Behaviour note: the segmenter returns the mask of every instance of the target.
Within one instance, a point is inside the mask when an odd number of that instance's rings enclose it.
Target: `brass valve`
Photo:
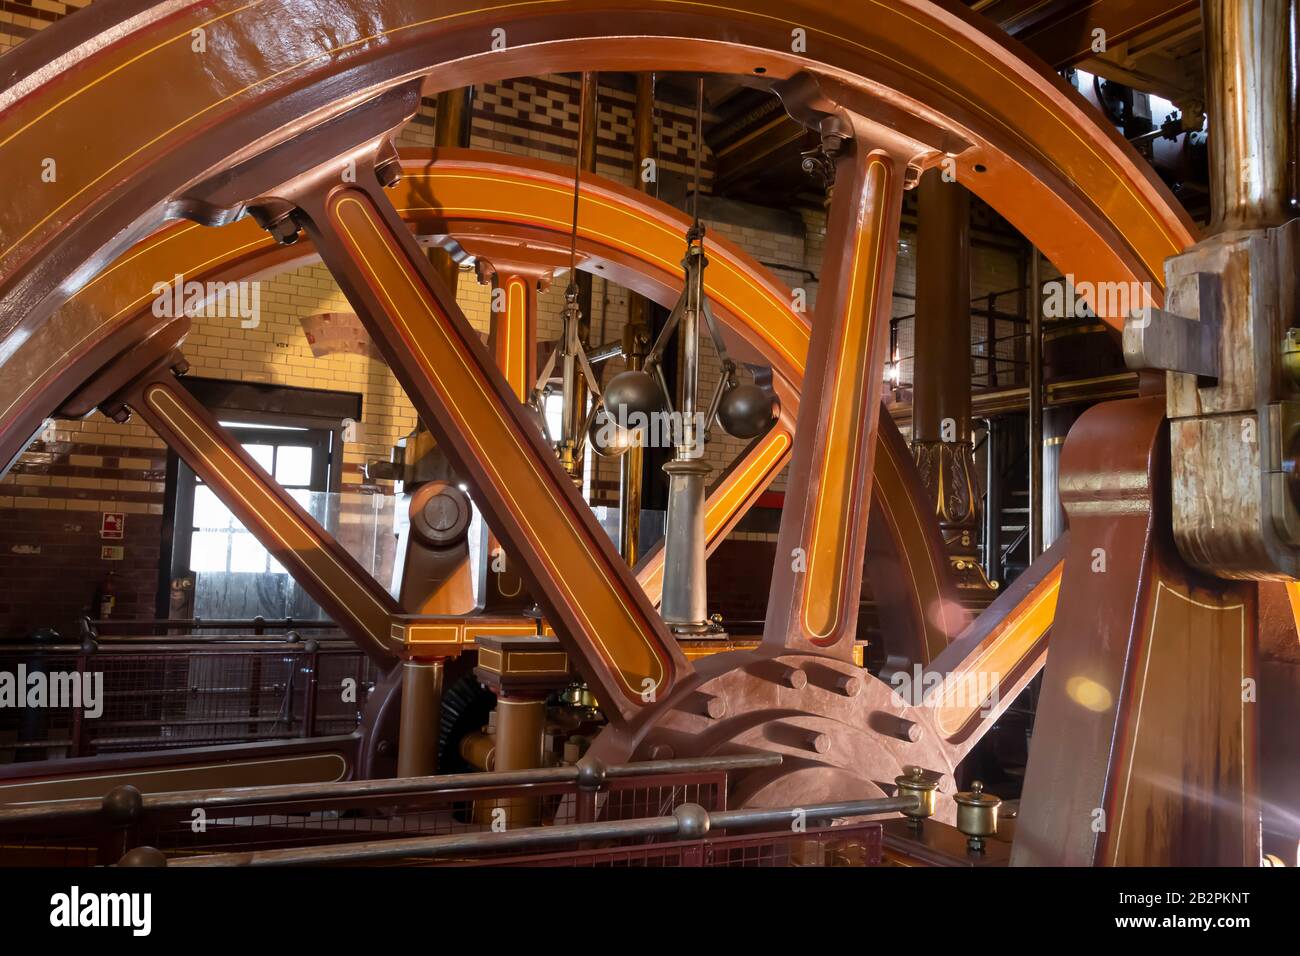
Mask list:
[[[977,780],[972,782],[972,791],[956,793],[953,798],[957,806],[957,829],[968,837],[968,846],[971,852],[978,853],[983,852],[985,838],[997,834],[998,812],[1003,800],[995,795],[984,793],[984,784]]]
[[[935,814],[938,779],[928,776],[921,766],[904,767],[904,774],[894,778],[898,796],[916,795],[919,799],[919,806],[914,810],[906,810],[902,811],[909,819],[911,827],[916,830],[920,830],[923,820]]]

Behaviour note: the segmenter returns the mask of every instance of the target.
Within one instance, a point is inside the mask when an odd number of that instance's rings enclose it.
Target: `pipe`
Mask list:
[[[399,778],[436,774],[439,725],[441,715],[444,667],[443,660],[407,660],[403,664],[399,727],[397,771]]]
[[[1043,312],[1042,307],[1041,256],[1035,247],[1031,252],[1030,267],[1030,327],[1028,364],[1029,368],[1029,449],[1030,491],[1028,522],[1029,558],[1031,563],[1041,553],[1043,540],[1042,529],[1043,502],[1042,435],[1043,401],[1042,329]]]
[[[645,453],[640,443],[634,443],[620,458],[620,525],[619,544],[620,554],[630,566],[636,566],[639,554],[640,521]],[[634,142],[633,169],[634,181],[638,190],[648,192],[650,184],[640,174],[643,160],[652,158],[655,138],[654,119],[654,74],[641,73],[637,77],[633,136]],[[640,370],[650,341],[648,301],[635,292],[629,292],[629,317],[624,332],[623,352],[627,370]]]
[[[675,634],[698,634],[710,631],[707,608],[707,580],[704,518],[706,482],[713,469],[702,459],[704,435],[698,423],[699,323],[704,301],[703,274],[706,264],[701,233],[692,230],[683,267],[685,271],[685,291],[677,330],[681,344],[680,399],[677,410],[677,433],[674,458],[662,467],[668,477],[668,505],[665,526],[665,568],[661,607],[662,618]]]
[[[913,810],[919,807],[920,797],[906,796],[797,807],[720,811],[712,814],[696,804],[684,804],[670,816],[520,829],[500,832],[478,832],[394,840],[220,854],[180,859],[166,865],[190,867],[232,866],[281,866],[371,862],[382,860],[420,858],[429,859],[474,852],[532,848],[579,842],[665,836],[702,837],[714,827],[730,829],[786,823],[797,817],[809,822]]]
[[[1290,219],[1290,183],[1288,166],[1294,144],[1288,142],[1291,96],[1289,47],[1291,4],[1280,0],[1202,0],[1206,87],[1209,110],[1210,185],[1212,218],[1207,235],[1242,229],[1270,228]]]
[[[401,778],[170,792],[142,795],[143,811],[198,808],[213,809],[298,799],[322,800],[430,792],[443,792],[490,787],[567,783],[579,781],[583,766],[597,767],[605,779],[723,771],[730,772],[778,767],[783,762],[780,753],[758,753],[752,754],[669,759],[602,766],[586,757],[577,765],[488,773],[470,773]],[[21,823],[94,816],[102,812],[106,798],[81,798],[70,800],[0,806],[0,827]]]

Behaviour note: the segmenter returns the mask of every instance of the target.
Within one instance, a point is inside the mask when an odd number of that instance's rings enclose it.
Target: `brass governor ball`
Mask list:
[[[727,434],[740,439],[750,439],[765,433],[776,420],[780,411],[779,399],[772,393],[754,384],[745,383],[734,386],[723,395],[717,411],[717,421]]]
[[[631,421],[631,416],[639,413],[647,417],[663,408],[662,393],[658,382],[647,372],[636,370],[627,370],[613,377],[604,392],[605,408],[615,421],[621,424],[638,424]]]

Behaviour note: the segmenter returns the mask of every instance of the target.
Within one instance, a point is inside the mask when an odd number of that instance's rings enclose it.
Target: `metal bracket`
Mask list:
[[[1122,340],[1126,365],[1132,369],[1160,369],[1197,375],[1204,378],[1218,380],[1221,371],[1220,346],[1221,317],[1219,276],[1208,273],[1197,273],[1199,317],[1189,318],[1149,306],[1132,314],[1125,321]]]

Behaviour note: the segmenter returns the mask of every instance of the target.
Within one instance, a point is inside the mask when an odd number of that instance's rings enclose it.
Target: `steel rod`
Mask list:
[[[219,854],[181,859],[167,865],[191,867],[316,865],[334,863],[359,863],[389,859],[436,858],[462,853],[532,848],[583,841],[678,835],[682,830],[684,819],[690,821],[689,829],[702,836],[712,828],[729,829],[785,823],[795,819],[810,821],[881,814],[918,808],[919,797],[907,796],[794,807],[723,811],[711,814],[697,805],[689,804],[679,808],[680,815],[605,822],[536,827],[500,832],[481,832],[310,847]]]
[[[1043,381],[1042,354],[1042,307],[1041,254],[1034,247],[1030,260],[1030,309],[1029,400],[1029,451],[1030,493],[1028,522],[1029,540],[1029,559],[1031,563],[1042,551],[1043,488],[1042,457]]]
[[[298,799],[325,799],[451,791],[493,787],[567,783],[580,779],[581,769],[578,765],[503,772],[483,772],[315,784],[291,784],[255,787],[170,792],[143,795],[144,811],[184,808],[215,808]],[[760,753],[744,755],[685,758],[611,765],[603,770],[606,779],[688,773],[760,769],[781,765],[780,754]],[[34,804],[18,804],[0,808],[0,826],[23,822],[92,816],[103,811],[102,798],[81,799]]]

